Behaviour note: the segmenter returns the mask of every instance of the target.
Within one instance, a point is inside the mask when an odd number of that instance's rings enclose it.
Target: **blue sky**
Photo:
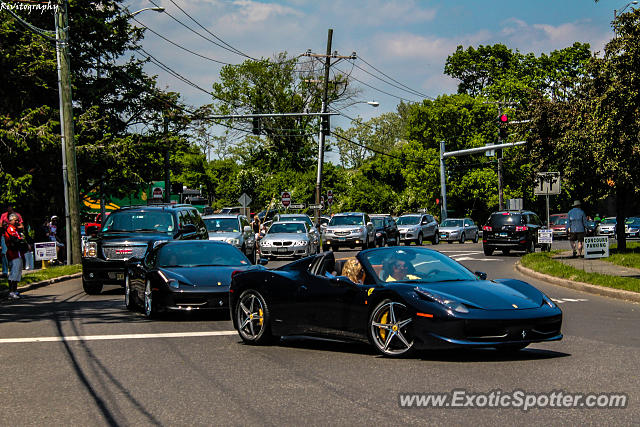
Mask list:
[[[326,51],[327,28],[333,28],[333,49],[345,56],[354,52],[367,62],[404,85],[431,97],[456,92],[456,81],[443,74],[446,59],[460,44],[465,47],[501,43],[525,53],[546,53],[569,46],[577,41],[590,43],[593,51],[602,51],[605,44],[613,35],[610,25],[614,9],[622,9],[628,2],[623,0],[600,0],[597,4],[592,0],[479,1],[355,0],[284,0],[278,1],[216,0],[152,0],[180,21],[205,34],[200,28],[177,8],[176,3],[202,25],[227,43],[251,56],[269,58],[285,50],[291,55],[303,53],[308,49],[318,53]],[[180,50],[147,31],[143,46],[150,54],[207,90],[218,78],[220,65]],[[241,63],[243,58],[202,39],[173,20],[165,13],[147,11],[135,16],[139,21],[177,43],[208,57],[230,63]],[[355,83],[363,89],[358,99],[379,101],[380,107],[375,109],[365,104],[357,104],[346,110],[347,114],[367,118],[395,109],[400,98],[419,102],[422,98],[385,84],[355,67],[352,76],[391,95]],[[196,106],[212,102],[209,96],[181,82],[150,63],[146,72],[157,74],[160,86],[183,93],[185,102]],[[127,5],[130,11],[153,5],[150,0],[131,0]],[[380,75],[359,59],[356,64],[375,74]],[[348,127],[348,121],[335,120],[332,124]],[[337,66],[346,72],[352,66],[343,62]]]

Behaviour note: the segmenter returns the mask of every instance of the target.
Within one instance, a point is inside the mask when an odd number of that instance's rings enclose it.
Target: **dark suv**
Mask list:
[[[99,294],[102,290],[104,284],[116,284],[124,286],[124,277],[126,261],[131,258],[143,258],[151,241],[199,239],[204,240],[208,239],[207,229],[196,208],[190,205],[175,205],[162,204],[158,205],[125,207],[112,212],[106,220],[100,232],[94,237],[89,238],[84,247],[82,261],[83,273],[82,278],[83,288],[87,294]]]
[[[376,246],[383,247],[387,245],[399,245],[400,243],[399,231],[395,220],[389,214],[371,214],[370,218],[374,226],[376,235]]]
[[[541,247],[538,243],[538,230],[543,227],[540,219],[534,212],[525,210],[515,210],[513,211],[501,211],[492,213],[483,229],[483,244],[484,254],[488,256],[492,255],[495,249],[501,249],[504,255],[509,253],[511,249],[529,252],[534,252],[536,246]]]

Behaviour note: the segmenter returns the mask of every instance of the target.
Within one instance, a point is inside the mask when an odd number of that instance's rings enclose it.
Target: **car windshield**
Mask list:
[[[240,227],[239,220],[236,218],[205,218],[204,220],[206,227],[209,232],[220,232],[224,233],[233,232],[240,232]]]
[[[281,223],[277,222],[272,224],[267,234],[288,233],[306,233],[306,229],[304,223]]]
[[[452,259],[436,251],[423,248],[397,248],[391,247],[368,251],[363,255],[366,261],[376,273],[376,281],[383,283],[398,281],[423,283],[444,282],[453,282],[475,280],[479,280],[476,275],[472,273],[466,268]]]
[[[372,224],[373,223],[376,228],[382,228],[384,225],[384,219],[380,217],[372,217],[371,220]]]
[[[420,216],[412,215],[411,216],[407,215],[409,216],[402,216],[398,218],[397,223],[399,225],[416,225],[420,223]]]
[[[279,221],[291,221],[306,222],[310,227],[314,225],[313,224],[311,220],[308,216],[297,216],[285,215],[281,215],[278,220]]]
[[[339,216],[335,215],[329,222],[329,226],[337,226],[360,225],[364,225],[363,218],[361,215],[343,215]]]
[[[115,212],[108,216],[104,225],[101,231],[122,232],[153,232],[167,233],[175,231],[175,225],[173,217],[170,212],[156,211],[133,211],[123,210],[125,211]]]
[[[550,218],[550,222],[552,225],[565,224],[567,223],[567,217],[563,216],[553,216]]]
[[[616,218],[610,217],[612,218],[606,218],[601,222],[604,224],[616,224]]]
[[[191,241],[187,242],[181,241],[182,242],[169,243],[161,247],[158,254],[157,263],[158,267],[185,267],[208,266],[242,266],[251,265],[246,256],[232,245],[217,243],[210,241]]]
[[[626,219],[625,224],[632,224],[636,225],[640,223],[640,218],[635,217],[631,217]]]
[[[463,225],[463,220],[459,219],[447,219],[440,224],[441,227],[462,227]]]
[[[492,226],[498,226],[522,224],[523,222],[523,216],[519,214],[500,213],[492,214],[489,220],[489,224]]]

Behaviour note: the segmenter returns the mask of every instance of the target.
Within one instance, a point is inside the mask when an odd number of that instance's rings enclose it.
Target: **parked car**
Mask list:
[[[568,218],[568,213],[558,213],[556,214],[551,214],[549,217],[549,226],[551,226],[556,223],[561,219]]]
[[[309,233],[313,238],[312,244],[317,247],[317,253],[320,248],[320,233],[309,216],[306,214],[278,214],[273,217],[273,222],[292,221],[300,221],[304,222],[308,225],[309,229]]]
[[[286,257],[293,257],[295,258],[308,256],[319,252],[319,245],[317,239],[317,234],[313,233],[307,223],[303,221],[277,221],[272,224],[266,234],[259,242],[261,256],[265,258]]]
[[[554,240],[567,239],[568,237],[568,233],[567,229],[568,225],[568,217],[556,217],[550,220],[551,225],[550,228],[552,231]]]
[[[324,247],[333,250],[338,250],[340,246],[348,246],[352,248],[360,245],[363,249],[371,247],[375,247],[375,229],[368,215],[361,212],[336,213],[331,219],[324,231],[322,237]]]
[[[399,245],[400,243],[399,231],[395,221],[389,214],[372,214],[370,217],[375,229],[376,237],[376,245],[380,247],[395,245]]]
[[[256,247],[255,234],[247,218],[243,215],[223,214],[215,214],[202,217],[208,232],[208,239],[215,241],[223,241],[236,247],[248,257],[254,263],[256,259]]]
[[[332,252],[325,252],[298,262],[291,263],[274,270],[247,270],[234,275],[231,284],[230,303],[233,325],[244,342],[256,345],[272,343],[282,336],[322,335],[337,339],[368,343],[385,357],[403,357],[418,349],[453,349],[489,347],[508,352],[520,350],[532,343],[562,340],[562,311],[548,296],[528,283],[513,279],[487,279],[486,273],[473,273],[456,261],[437,251],[421,247],[402,248],[390,247],[361,251],[355,257],[364,270],[362,282],[354,282],[343,274],[345,260],[336,260]]]
[[[105,284],[125,285],[126,261],[133,257],[142,258],[147,250],[149,241],[160,240],[206,240],[208,236],[206,227],[196,208],[190,205],[185,205],[155,204],[157,205],[124,207],[113,212],[107,217],[101,231],[87,239],[84,246],[82,260],[83,273],[82,278],[83,288],[87,294],[99,294]]]
[[[410,245],[413,241],[419,246],[423,244],[423,240],[430,240],[434,244],[438,244],[440,240],[439,225],[432,215],[426,213],[422,214],[418,213],[419,214],[404,214],[398,217],[397,223],[400,234],[400,241],[406,245]]]
[[[512,250],[518,250],[528,252],[534,252],[536,247],[541,247],[538,243],[538,231],[542,226],[542,222],[534,212],[526,210],[516,210],[512,211],[500,211],[492,213],[487,222],[483,227],[483,246],[484,254],[488,256],[492,255],[495,249],[499,249],[506,255]]]
[[[627,238],[636,238],[640,237],[640,217],[630,217],[625,220],[625,234]]]
[[[457,241],[462,244],[467,240],[471,240],[475,243],[477,243],[479,239],[479,233],[478,226],[469,218],[448,218],[439,225],[440,241],[446,241],[450,243]]]
[[[132,310],[142,307],[146,316],[152,319],[156,314],[166,311],[220,310],[229,310],[229,286],[233,272],[251,269],[263,269],[263,266],[252,266],[248,258],[232,245],[220,241],[172,241],[152,242],[144,258],[131,258],[128,262],[125,277],[125,305],[127,309]]]
[[[615,236],[616,234],[616,226],[617,222],[616,217],[605,217],[600,223],[597,227],[596,231],[597,235],[602,236],[600,235]]]

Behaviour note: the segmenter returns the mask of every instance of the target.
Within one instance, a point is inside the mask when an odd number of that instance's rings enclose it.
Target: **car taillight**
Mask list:
[[[490,226],[486,226],[486,225],[482,227],[483,231],[492,231],[492,227]]]
[[[527,231],[528,229],[529,228],[525,225],[526,226],[516,226],[515,231]]]

